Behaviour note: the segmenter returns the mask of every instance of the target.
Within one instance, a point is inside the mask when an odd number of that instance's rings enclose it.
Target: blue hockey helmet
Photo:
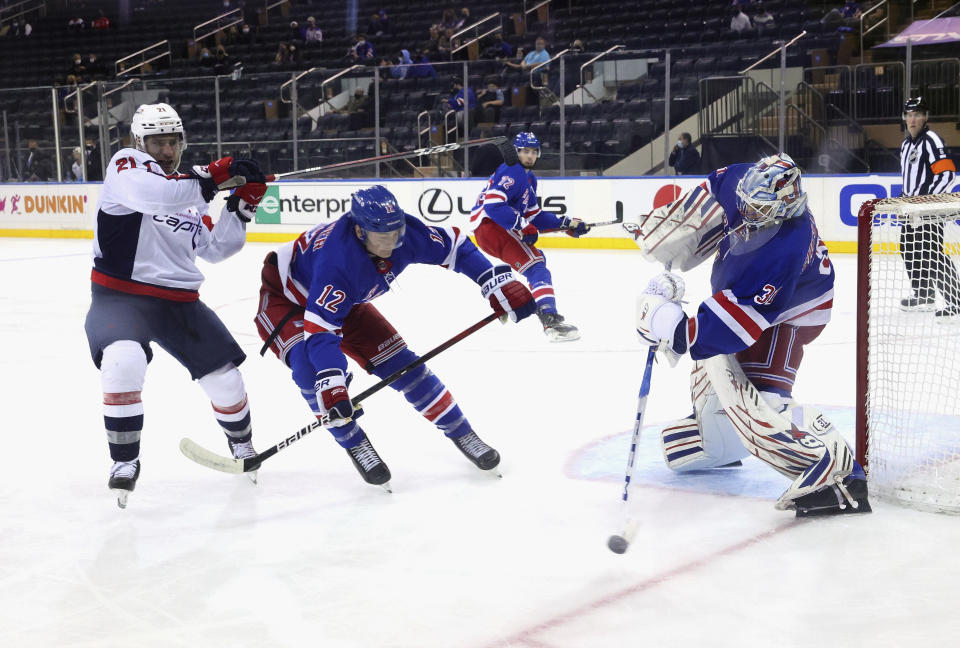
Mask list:
[[[375,185],[369,188],[359,190],[352,195],[350,216],[361,231],[360,239],[367,243],[367,249],[381,256],[389,256],[385,253],[387,244],[391,250],[401,246],[405,228],[405,215],[393,194],[382,185]]]
[[[736,189],[737,206],[747,226],[756,228],[798,216],[805,212],[807,200],[806,193],[801,189],[800,170],[790,156],[784,153],[764,158],[749,169],[739,182]]]
[[[522,148],[532,148],[538,150],[538,156],[541,146],[540,141],[534,133],[530,132],[520,132],[514,137],[513,141],[514,147],[518,150]]]

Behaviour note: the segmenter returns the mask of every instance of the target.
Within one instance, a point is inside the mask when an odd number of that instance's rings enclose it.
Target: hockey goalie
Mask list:
[[[644,343],[658,346],[674,366],[680,354],[689,353],[695,362],[690,379],[694,413],[665,427],[661,438],[667,466],[679,472],[730,466],[751,454],[793,481],[775,504],[779,510],[795,510],[797,516],[870,512],[865,474],[836,428],[817,410],[792,401],[792,391],[805,346],[816,339],[830,319],[835,273],[801,187],[800,170],[787,154],[770,156],[755,164],[738,164],[715,170],[701,186],[635,222],[632,230],[645,258],[685,272],[712,256],[711,294],[689,317],[680,305],[685,283],[677,274],[665,273],[652,278],[637,302],[636,328]]]

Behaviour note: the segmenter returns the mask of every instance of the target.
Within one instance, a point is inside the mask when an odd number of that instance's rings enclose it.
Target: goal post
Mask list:
[[[920,196],[869,200],[861,208],[858,215],[856,394],[856,440],[858,460],[867,471],[872,496],[924,510],[960,514],[960,313],[960,281],[960,192]]]

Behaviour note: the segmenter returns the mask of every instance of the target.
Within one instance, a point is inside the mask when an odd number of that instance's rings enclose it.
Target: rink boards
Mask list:
[[[284,241],[314,224],[335,219],[349,210],[351,192],[376,182],[384,185],[394,193],[405,210],[432,224],[465,227],[477,195],[485,186],[485,179],[353,180],[313,180],[272,183],[247,231],[249,241]],[[622,203],[627,221],[669,201],[703,181],[703,177],[581,177],[540,179],[539,190],[543,210],[595,222],[614,219],[617,202]],[[91,237],[100,187],[99,183],[0,184],[0,236],[54,237],[59,238]],[[857,210],[865,200],[900,195],[900,175],[884,175],[804,176],[803,184],[822,237],[834,252],[855,252]],[[579,240],[558,234],[541,236],[540,247],[575,247],[600,249],[635,248],[630,236],[619,227],[607,227]],[[218,214],[227,193],[221,192],[212,205],[211,214]]]

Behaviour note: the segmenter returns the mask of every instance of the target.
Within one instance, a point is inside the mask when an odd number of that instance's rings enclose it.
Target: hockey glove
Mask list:
[[[570,236],[577,238],[589,232],[591,226],[579,219],[567,217],[563,217],[561,223],[561,229],[565,231]]]
[[[508,265],[497,265],[482,273],[478,280],[483,297],[488,299],[495,313],[513,322],[517,322],[535,313],[536,309],[536,303],[532,295],[525,285],[515,279]]]
[[[266,185],[258,182],[248,182],[238,188],[227,198],[226,205],[229,210],[237,215],[238,218],[245,223],[249,223],[255,215],[259,204],[265,194],[267,188]]]
[[[252,159],[242,158],[234,160],[229,166],[229,173],[231,177],[236,176],[243,176],[248,183],[264,183],[268,182],[268,178],[264,174],[256,161]]]
[[[326,424],[332,427],[338,427],[346,424],[361,414],[362,410],[355,411],[347,390],[347,379],[342,371],[338,369],[327,369],[316,373],[315,387],[318,403],[321,407],[324,414],[329,415],[330,421]]]
[[[637,333],[643,343],[653,346],[660,346],[671,366],[675,366],[679,353],[686,351],[686,341],[685,337],[678,345],[676,338],[678,329],[682,332],[681,323],[687,319],[679,302],[683,295],[685,288],[684,282],[680,276],[664,273],[651,279],[645,291],[638,297],[636,305],[636,327]]]
[[[204,201],[208,202],[212,201],[219,189],[219,185],[227,181],[231,177],[230,169],[233,159],[230,155],[212,162],[207,165],[197,165],[192,167],[189,175],[195,177],[199,182],[201,191]]]
[[[524,244],[533,246],[537,242],[539,234],[537,229],[534,225],[530,224],[521,230],[521,240]]]

